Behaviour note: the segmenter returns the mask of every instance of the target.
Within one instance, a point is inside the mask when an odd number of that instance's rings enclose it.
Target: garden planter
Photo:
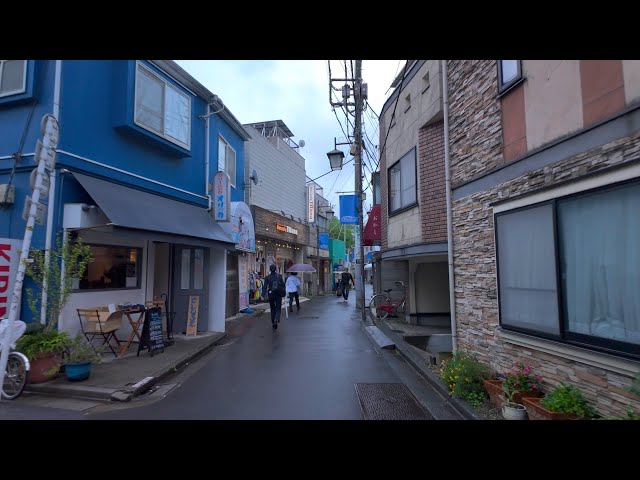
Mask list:
[[[55,353],[37,354],[30,362],[31,367],[28,378],[28,383],[33,384],[42,383],[50,380],[56,376],[60,367],[60,353]]]
[[[527,409],[530,420],[579,420],[583,418],[575,414],[554,412],[547,410],[540,404],[541,398],[523,398],[523,403]]]
[[[510,402],[505,402],[502,407],[502,415],[505,420],[527,420],[527,411],[524,405],[518,403]]]
[[[535,390],[531,390],[516,392],[513,397],[514,402],[521,404],[523,403],[523,399],[526,398],[539,398],[543,396],[543,394],[541,391],[534,389]]]
[[[79,363],[67,363],[65,366],[65,375],[69,381],[80,381],[88,379],[90,375],[91,371],[91,362],[83,362]]]
[[[484,380],[484,387],[488,394],[490,398],[490,400],[497,408],[501,408],[504,402],[501,397],[504,393],[502,386],[503,380]]]

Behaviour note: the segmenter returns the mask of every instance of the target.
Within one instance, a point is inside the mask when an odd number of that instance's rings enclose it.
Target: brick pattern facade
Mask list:
[[[497,95],[497,67],[496,60],[448,60],[450,153],[451,161],[451,179],[453,188],[464,182],[479,176],[503,164],[503,143],[501,121],[500,101]]]
[[[455,201],[453,205],[455,297],[460,349],[472,352],[496,371],[510,370],[516,360],[524,360],[542,375],[545,388],[549,389],[560,381],[575,385],[598,410],[601,414],[623,416],[630,405],[639,408],[638,399],[624,391],[633,378],[533,349],[509,344],[499,337],[497,287],[493,217],[491,203],[501,199],[511,198],[580,177],[587,173],[600,171],[610,166],[640,160],[640,131],[630,137],[623,138],[559,161],[552,165],[530,172],[515,179]],[[490,119],[484,102],[462,101],[451,102],[451,114],[461,126],[460,117],[476,118],[487,126],[484,134],[474,127],[475,135],[455,133],[457,140],[451,151],[452,167],[458,182],[470,179],[492,168],[498,156],[492,148],[487,151],[487,138],[493,138],[496,133],[491,126],[500,125],[500,112],[493,111]],[[489,76],[495,80],[495,66],[493,62],[460,61],[461,66],[454,61],[449,67],[456,75],[449,78],[450,91],[457,99],[472,98],[476,92],[494,91],[496,87],[476,86],[469,78],[482,82]],[[469,71],[474,67],[484,72]]]
[[[381,250],[384,251],[388,248],[387,230],[388,226],[388,188],[387,177],[386,154],[386,149],[381,150],[379,170],[380,171],[381,211]],[[381,116],[379,122],[379,139],[384,140],[386,136],[386,128],[384,118],[384,116]]]
[[[420,194],[420,210],[422,226],[422,237],[424,242],[429,243],[443,242],[447,240],[444,155],[444,125],[442,121],[420,128],[419,135],[418,163]]]

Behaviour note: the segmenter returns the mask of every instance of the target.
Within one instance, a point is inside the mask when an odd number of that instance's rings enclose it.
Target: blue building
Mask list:
[[[16,254],[24,237],[25,222],[21,216],[26,195],[31,195],[30,176],[35,167],[34,148],[41,135],[40,120],[44,114],[54,114],[60,125],[56,169],[51,173],[46,216],[35,229],[31,248],[48,248],[58,237],[79,238],[91,247],[94,259],[59,318],[59,328],[72,332],[80,329],[76,309],[126,303],[139,304],[158,296],[168,299],[168,309],[176,312],[174,333],[185,331],[189,296],[199,296],[199,331],[224,331],[226,278],[228,252],[236,254],[235,223],[217,223],[210,213],[212,180],[219,170],[229,173],[230,201],[244,201],[244,142],[251,137],[220,99],[172,61],[118,60],[13,60],[0,62],[0,194],[0,223],[0,273],[10,280],[4,285],[0,276],[0,289],[9,292],[0,308],[0,317],[7,308],[16,266]],[[33,321],[23,294],[21,318]],[[253,236],[252,218],[242,217],[245,225]]]

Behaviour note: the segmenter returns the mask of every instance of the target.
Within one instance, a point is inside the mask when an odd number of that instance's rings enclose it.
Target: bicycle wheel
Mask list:
[[[28,370],[22,357],[12,351],[9,355],[2,389],[2,397],[9,400],[13,400],[20,396],[23,391],[27,381]]]
[[[371,299],[369,304],[369,308],[370,314],[374,321],[379,320],[384,320],[388,315],[388,310],[384,310],[380,309],[380,306],[385,305],[389,305],[388,298],[381,294],[375,294]]]

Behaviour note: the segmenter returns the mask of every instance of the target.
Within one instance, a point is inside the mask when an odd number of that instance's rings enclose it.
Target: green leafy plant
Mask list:
[[[31,361],[40,354],[45,354],[53,352],[59,352],[63,351],[69,340],[67,332],[49,331],[41,329],[30,334],[21,336],[16,345],[16,349],[26,355]]]
[[[596,416],[596,412],[583,396],[582,392],[575,387],[562,382],[541,400],[540,404],[546,409],[553,412],[566,413],[571,413],[586,418],[591,418]]]
[[[56,329],[59,315],[66,304],[73,290],[74,283],[82,279],[89,263],[93,260],[90,246],[83,244],[79,237],[76,241],[63,243],[60,236],[57,237],[56,248],[49,250],[49,262],[46,261],[46,250],[34,250],[30,252],[30,261],[26,265],[26,273],[40,289],[37,293],[32,289],[26,289],[29,308],[36,319],[40,314],[39,302],[44,291],[47,295],[47,304],[46,313],[47,323],[44,330],[51,331]],[[62,271],[62,262],[64,262],[64,271]]]
[[[515,393],[533,390],[541,390],[541,377],[533,374],[532,367],[527,365],[523,362],[517,362],[512,370],[504,375],[504,379],[502,384],[502,388],[508,401],[513,402]]]
[[[630,386],[625,388],[627,391],[635,395],[640,397],[640,373],[637,373],[634,380]]]
[[[442,378],[449,390],[451,394],[467,401],[473,405],[478,406],[483,403],[486,398],[486,393],[483,385],[483,381],[491,376],[488,368],[477,360],[475,357],[465,352],[459,351],[450,359],[442,362],[441,367]]]
[[[100,353],[104,350],[104,346],[94,349],[87,341],[81,333],[78,333],[74,338],[69,340],[65,346],[64,364],[89,362],[94,363],[100,363],[101,361]]]

